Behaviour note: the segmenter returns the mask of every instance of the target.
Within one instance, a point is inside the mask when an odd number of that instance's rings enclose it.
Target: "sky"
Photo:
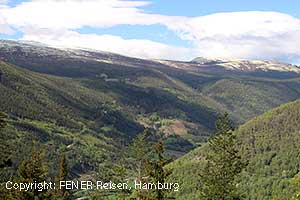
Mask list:
[[[300,0],[254,0],[250,1],[236,0],[219,1],[215,0],[84,0],[0,0],[0,39],[7,39],[33,41],[39,42],[58,47],[79,48],[86,48],[112,52],[135,57],[151,59],[190,60],[196,57],[238,59],[249,59],[272,60],[296,64],[300,64]]]

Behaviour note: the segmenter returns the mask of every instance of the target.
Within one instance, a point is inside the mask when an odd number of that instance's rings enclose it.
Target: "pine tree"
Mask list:
[[[145,182],[145,177],[147,176],[146,171],[146,165],[149,158],[150,153],[149,155],[150,149],[149,151],[148,145],[146,141],[147,133],[147,128],[143,133],[138,135],[133,141],[131,146],[130,147],[130,155],[133,159],[132,163],[133,167],[133,171],[136,172],[135,177],[136,181],[143,183]],[[143,198],[143,192],[141,189],[137,189],[137,200],[142,200]]]
[[[207,164],[203,172],[200,173],[201,177],[202,185],[202,193],[203,199],[216,199],[224,200],[239,199],[235,180],[237,176],[242,170],[246,166],[242,161],[238,151],[236,147],[236,138],[233,132],[233,129],[227,113],[226,113],[217,120],[216,125],[216,134],[212,137],[210,139],[208,144],[209,148],[208,152],[206,156]]]
[[[59,185],[59,182],[62,181],[67,181],[68,173],[68,166],[65,154],[64,153],[61,157],[59,165],[59,175],[57,179],[57,185]],[[69,193],[65,188],[61,188],[58,192],[57,190],[57,194],[55,195],[57,199],[62,199],[66,200],[69,199]]]
[[[124,155],[122,154],[119,159],[120,160],[114,161],[110,163],[103,163],[100,167],[101,175],[100,173],[101,179],[101,180],[105,182],[120,183],[125,183],[127,179],[128,175],[127,165],[125,161]],[[126,188],[119,190],[121,189],[113,189],[109,190],[105,189],[101,190],[101,189],[97,190],[94,192],[90,193],[89,199],[93,199],[97,200],[108,199],[113,199],[124,200],[128,198],[131,194],[132,191],[131,191],[129,187],[126,190]],[[125,152],[124,148],[123,150],[123,154]]]
[[[125,163],[124,165],[124,161],[120,161],[118,164],[114,165],[113,170],[113,174],[112,179],[111,177],[112,182],[116,183],[120,183],[125,182],[127,175],[127,169]],[[118,190],[114,191],[119,200],[125,200],[131,193],[131,189],[130,191],[129,188],[127,189]]]
[[[31,159],[23,161],[18,168],[19,179],[18,182],[27,183],[39,183],[45,181],[46,181],[47,169],[46,171],[45,166],[42,160],[42,153],[34,147],[34,149],[32,153]],[[12,194],[13,198],[13,199],[32,200],[38,200],[51,199],[48,191],[47,190],[39,191],[37,189],[33,188],[32,190],[28,191],[19,192],[17,191]]]
[[[151,182],[155,183],[156,185],[159,181],[159,183],[164,184],[166,179],[172,172],[171,170],[168,170],[164,168],[166,164],[167,164],[171,161],[164,156],[165,151],[164,144],[162,140],[159,140],[154,146],[154,150],[157,157],[154,161],[150,161],[148,164],[148,174],[151,179]],[[166,199],[166,190],[162,190],[157,188],[155,191],[154,198],[148,197],[145,199],[149,199],[162,200]]]

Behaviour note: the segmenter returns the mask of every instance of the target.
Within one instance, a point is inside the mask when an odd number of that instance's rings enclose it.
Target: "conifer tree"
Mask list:
[[[234,199],[239,199],[235,180],[237,176],[242,170],[245,166],[245,163],[243,163],[236,147],[236,138],[233,132],[233,129],[227,113],[226,113],[217,120],[216,125],[216,134],[209,139],[209,148],[208,152],[206,156],[207,164],[203,172],[200,173],[201,177],[202,185],[202,193],[203,199],[229,200]]]
[[[154,161],[150,161],[148,164],[148,174],[149,176],[152,180],[151,181],[156,184],[159,182],[159,183],[164,184],[166,179],[172,172],[171,170],[168,170],[164,168],[166,164],[167,164],[171,161],[164,156],[165,151],[164,144],[162,140],[159,140],[154,146],[154,150],[156,155],[156,159]],[[157,189],[154,190],[155,193],[153,198],[149,197],[145,198],[147,199],[164,200],[166,199],[166,190]]]
[[[146,141],[147,133],[147,128],[143,133],[138,135],[133,141],[131,146],[130,147],[130,154],[133,159],[132,163],[134,172],[136,173],[135,176],[136,181],[143,183],[145,182],[145,177],[147,176],[146,169],[146,165],[149,158],[150,152],[148,145]],[[137,200],[142,200],[143,198],[143,192],[141,189],[137,189],[137,194],[136,192]]]
[[[124,156],[125,155],[121,154],[119,160],[115,161],[113,161],[110,163],[104,163],[100,166],[101,176],[101,180],[105,182],[120,183],[125,183],[127,179],[128,175],[127,165],[126,165]],[[101,189],[97,190],[94,192],[90,193],[89,199],[101,200],[113,198],[112,199],[124,200],[128,198],[131,194],[132,191],[131,191],[129,187],[126,189],[127,188],[121,189],[110,189],[112,190],[105,189]],[[125,152],[124,150],[123,153]]]
[[[44,164],[42,160],[42,155],[41,151],[37,150],[36,145],[32,153],[31,159],[23,161],[20,165],[18,169],[19,178],[18,182],[27,183],[40,183],[47,180],[46,179],[47,171]],[[47,190],[39,191],[38,190],[38,189],[33,188],[32,190],[28,191],[19,192],[15,192],[13,195],[15,200],[19,199],[26,200],[38,200],[51,199],[49,194],[50,194]]]
[[[118,164],[114,165],[113,169],[112,167],[113,173],[113,177],[112,175],[111,181],[117,183],[121,183],[126,181],[127,174],[127,170],[125,164],[124,166],[124,161],[120,161]],[[119,200],[125,200],[131,193],[131,192],[128,187],[128,189],[117,190],[115,191],[116,195],[117,196]]]
[[[57,179],[58,185],[60,181],[67,181],[68,173],[68,166],[65,154],[64,153],[61,157],[59,167],[59,175]],[[61,188],[58,192],[58,194],[56,195],[58,199],[65,199],[63,200],[69,199],[69,193],[65,188]]]
[[[67,163],[65,154],[64,153],[61,157],[60,161],[59,170],[59,180],[61,181],[65,181],[67,180],[68,172],[68,165]]]

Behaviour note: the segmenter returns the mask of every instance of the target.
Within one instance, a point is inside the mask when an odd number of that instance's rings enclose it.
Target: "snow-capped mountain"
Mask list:
[[[221,59],[211,59],[201,58],[197,58],[192,61],[193,62],[197,63],[201,66],[213,65],[219,67],[226,69],[226,70],[237,71],[251,72],[256,71],[266,71],[264,72],[272,71],[285,72],[300,73],[300,67],[295,65],[284,63],[271,61],[253,60],[233,59],[229,60]]]
[[[170,68],[178,70],[192,71],[194,72],[203,71],[211,73],[215,73],[219,72],[223,73],[230,72],[246,73],[259,72],[280,72],[296,74],[300,74],[300,67],[295,65],[270,61],[250,60],[234,59],[230,60],[220,59],[208,59],[199,57],[189,62],[165,60],[149,60],[130,57],[108,52],[89,49],[82,49],[78,48],[76,49],[52,47],[45,44],[34,42],[26,41],[0,40],[0,60],[8,61],[19,65],[28,62],[35,62],[37,66],[42,59],[43,63],[48,59],[55,60],[58,62],[64,62],[67,60],[72,62],[91,63],[92,65],[103,64],[108,64],[116,66],[136,67],[141,68],[145,67],[156,68]]]

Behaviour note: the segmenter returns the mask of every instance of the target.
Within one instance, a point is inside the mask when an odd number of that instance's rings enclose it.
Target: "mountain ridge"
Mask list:
[[[107,63],[114,64],[120,64],[129,66],[133,67],[138,66],[141,62],[145,65],[152,67],[156,67],[157,64],[161,67],[173,67],[179,69],[188,70],[206,68],[210,65],[212,66],[214,70],[218,69],[224,69],[228,71],[247,72],[251,72],[260,71],[264,72],[273,71],[286,72],[300,74],[300,67],[296,65],[289,64],[276,61],[253,60],[237,59],[213,59],[198,57],[190,61],[163,60],[159,59],[147,59],[130,57],[115,53],[85,48],[70,48],[54,46],[32,41],[0,40],[0,48],[10,48],[18,46],[23,46],[24,49],[27,48],[32,51],[35,47],[40,47],[40,49],[46,48],[58,51],[60,51],[62,55],[63,53],[83,59],[89,59],[94,61]],[[40,56],[44,56],[41,53]],[[130,61],[127,64],[126,61]]]
[[[283,103],[297,99],[300,95],[300,92],[297,86],[300,79],[299,74],[282,72],[266,71],[249,72],[247,71],[229,71],[214,65],[202,65],[195,62],[168,61],[162,60],[149,60],[126,57],[122,55],[81,50],[63,50],[41,45],[27,44],[14,41],[0,40],[0,59],[17,66],[36,72],[63,77],[78,79],[90,79],[90,81],[96,81],[103,80],[107,83],[125,83],[125,85],[132,85],[145,88],[158,87],[163,90],[170,92],[181,98],[187,98],[193,102],[198,102],[216,110],[228,111],[233,112],[236,119],[241,118],[239,121],[243,122],[256,114]],[[255,104],[263,106],[252,111]],[[239,94],[235,93],[239,89]],[[241,109],[242,103],[244,108]]]
[[[206,64],[213,64],[219,67],[223,67],[224,69],[234,71],[234,70],[245,71],[254,71],[258,70],[263,71],[276,71],[287,72],[291,72],[299,74],[300,72],[300,68],[299,66],[285,63],[276,61],[256,60],[235,59],[210,59],[198,57],[198,58],[193,59],[192,62],[194,62],[205,65]]]

